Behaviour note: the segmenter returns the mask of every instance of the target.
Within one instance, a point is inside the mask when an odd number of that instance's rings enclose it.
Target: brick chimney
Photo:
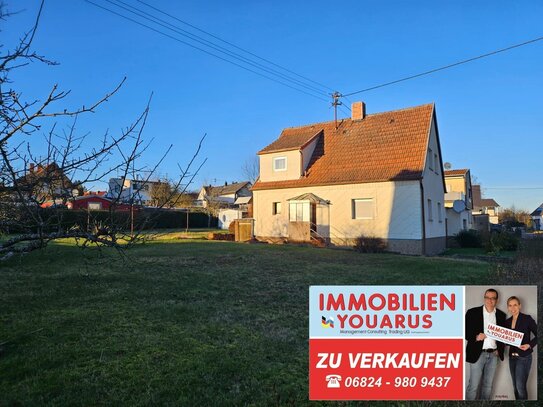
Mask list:
[[[366,114],[366,107],[364,102],[354,102],[351,107],[352,115],[352,120],[361,120],[365,118]]]

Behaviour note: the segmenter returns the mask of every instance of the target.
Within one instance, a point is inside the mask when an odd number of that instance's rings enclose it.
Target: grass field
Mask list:
[[[479,257],[477,256],[500,258],[513,258],[517,255],[517,251],[501,251],[496,254],[487,253],[485,249],[481,248],[448,248],[444,253],[444,255],[449,256],[457,255],[467,257]]]
[[[308,289],[311,284],[487,284],[494,281],[490,266],[484,262],[414,257],[385,254],[364,255],[351,251],[279,245],[244,244],[163,238],[128,250],[123,257],[113,250],[82,250],[67,243],[50,246],[46,251],[11,260],[0,266],[0,405],[68,404],[73,405],[302,405],[308,404]]]

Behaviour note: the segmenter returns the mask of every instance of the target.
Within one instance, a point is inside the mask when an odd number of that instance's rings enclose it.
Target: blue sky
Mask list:
[[[281,128],[334,119],[329,103],[283,86],[125,20],[81,0],[47,0],[33,48],[61,64],[52,68],[37,64],[16,71],[13,85],[30,99],[41,98],[55,83],[71,93],[60,109],[88,104],[113,88],[125,75],[128,79],[122,90],[95,114],[79,122],[78,128],[98,138],[107,128],[113,133],[128,125],[143,110],[151,93],[153,97],[145,138],[154,139],[143,161],[151,166],[171,143],[175,146],[160,168],[161,175],[174,177],[178,164],[188,162],[202,134],[207,133],[201,158],[209,158],[192,188],[197,189],[203,182],[224,183],[243,179],[242,165],[280,134]],[[543,1],[358,1],[200,1],[151,1],[155,7],[293,71],[343,93],[349,93],[542,36]],[[369,114],[432,102],[436,103],[443,158],[455,168],[470,168],[485,196],[494,198],[504,207],[514,206],[532,211],[543,202],[543,184],[540,177],[543,99],[543,40],[514,50],[442,72],[350,97],[351,101],[364,100]],[[2,23],[2,44],[13,45],[22,32],[30,27],[40,4],[38,0],[6,0],[9,10],[25,10]],[[103,0],[92,0],[101,5],[128,14]],[[122,1],[151,12],[137,0]],[[39,150],[41,139],[37,136],[31,143]],[[190,29],[173,20],[168,20],[184,29]]]

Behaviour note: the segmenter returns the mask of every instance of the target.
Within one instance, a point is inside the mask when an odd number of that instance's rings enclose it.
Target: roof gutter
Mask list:
[[[425,219],[424,190],[423,181],[422,179],[418,182],[420,183],[421,198],[421,202],[422,224],[422,255],[426,255],[426,236]]]

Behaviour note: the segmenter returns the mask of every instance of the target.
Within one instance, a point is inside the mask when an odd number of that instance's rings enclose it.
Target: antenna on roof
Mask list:
[[[335,129],[337,130],[338,127],[337,122],[337,107],[340,105],[342,105],[342,103],[339,99],[343,96],[342,95],[340,92],[336,91],[335,92],[331,94],[333,100],[331,104],[334,108],[334,113]]]

